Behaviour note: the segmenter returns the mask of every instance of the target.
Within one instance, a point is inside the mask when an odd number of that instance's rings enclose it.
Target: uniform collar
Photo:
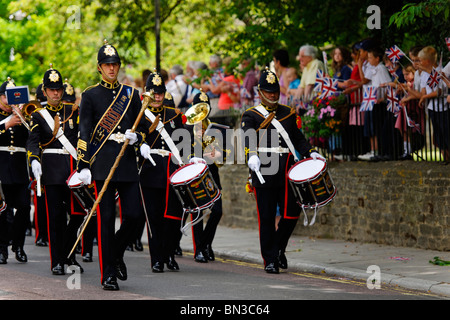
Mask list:
[[[46,108],[51,111],[55,112],[59,112],[63,107],[63,103],[61,101],[57,106],[53,106],[49,104],[46,105]]]
[[[278,104],[277,104],[273,107],[270,108],[262,103],[261,104],[267,111],[272,112],[276,111],[278,106]]]
[[[152,112],[155,113],[159,113],[163,111],[164,107],[164,105],[159,106],[161,107],[150,107],[149,105],[148,109]]]
[[[119,87],[120,85],[120,84],[117,80],[113,83],[108,82],[102,79],[100,83],[100,85],[101,85],[106,88],[109,89],[115,89]]]

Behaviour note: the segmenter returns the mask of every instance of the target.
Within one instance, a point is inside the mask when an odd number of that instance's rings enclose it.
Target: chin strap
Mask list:
[[[277,104],[279,101],[279,99],[275,100],[271,100],[266,97],[259,88],[258,90],[260,97],[263,97],[265,101],[271,104]]]

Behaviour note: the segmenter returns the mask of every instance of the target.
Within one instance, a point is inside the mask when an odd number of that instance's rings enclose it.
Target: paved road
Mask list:
[[[181,310],[188,302],[215,301],[226,301],[239,304],[243,301],[279,301],[304,300],[390,300],[443,299],[436,296],[393,287],[385,286],[380,290],[369,290],[365,282],[337,277],[332,277],[294,271],[283,272],[278,275],[264,273],[260,264],[229,259],[219,258],[215,262],[204,264],[194,262],[191,253],[187,252],[177,260],[181,268],[180,272],[167,271],[161,274],[155,274],[150,271],[148,248],[141,252],[126,252],[125,260],[128,268],[129,279],[123,282],[119,281],[120,291],[108,292],[101,289],[96,249],[93,263],[81,263],[86,271],[80,275],[51,276],[48,249],[34,246],[32,237],[27,237],[26,252],[30,261],[25,264],[18,263],[11,252],[7,265],[0,266],[0,300],[160,300],[183,301],[174,312]]]

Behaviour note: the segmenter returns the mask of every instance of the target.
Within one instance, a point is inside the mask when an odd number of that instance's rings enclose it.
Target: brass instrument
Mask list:
[[[213,155],[219,153],[219,156],[223,151],[220,147],[218,143],[215,139],[215,137],[206,135],[206,132],[211,123],[211,121],[207,118],[210,113],[211,109],[210,104],[201,102],[192,106],[187,110],[185,114],[186,118],[186,124],[194,126],[193,130],[194,136],[201,138],[202,144],[203,154],[207,154],[211,153]],[[213,162],[220,167],[222,164],[215,161]]]
[[[14,105],[13,108],[14,113],[19,117],[23,125],[29,130],[30,130],[29,122],[31,121],[31,114],[39,108],[43,108],[39,101],[35,100],[32,100],[25,104],[19,107],[18,107]]]

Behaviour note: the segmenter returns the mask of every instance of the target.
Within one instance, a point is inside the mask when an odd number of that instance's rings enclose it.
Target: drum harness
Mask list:
[[[288,134],[284,128],[278,120],[273,117],[270,123],[274,126],[277,131],[283,138],[287,145],[290,152],[293,156],[295,161],[296,162],[300,161],[296,154],[295,149],[290,139]],[[302,205],[302,210],[304,214],[304,226],[312,226],[315,222],[317,214],[317,205],[314,209],[314,215],[310,222],[309,221],[304,207]],[[271,114],[262,104],[255,107],[256,112],[257,111],[267,120]],[[258,148],[258,151],[265,152],[278,152],[280,153],[285,151],[284,148],[278,147],[280,148]]]

